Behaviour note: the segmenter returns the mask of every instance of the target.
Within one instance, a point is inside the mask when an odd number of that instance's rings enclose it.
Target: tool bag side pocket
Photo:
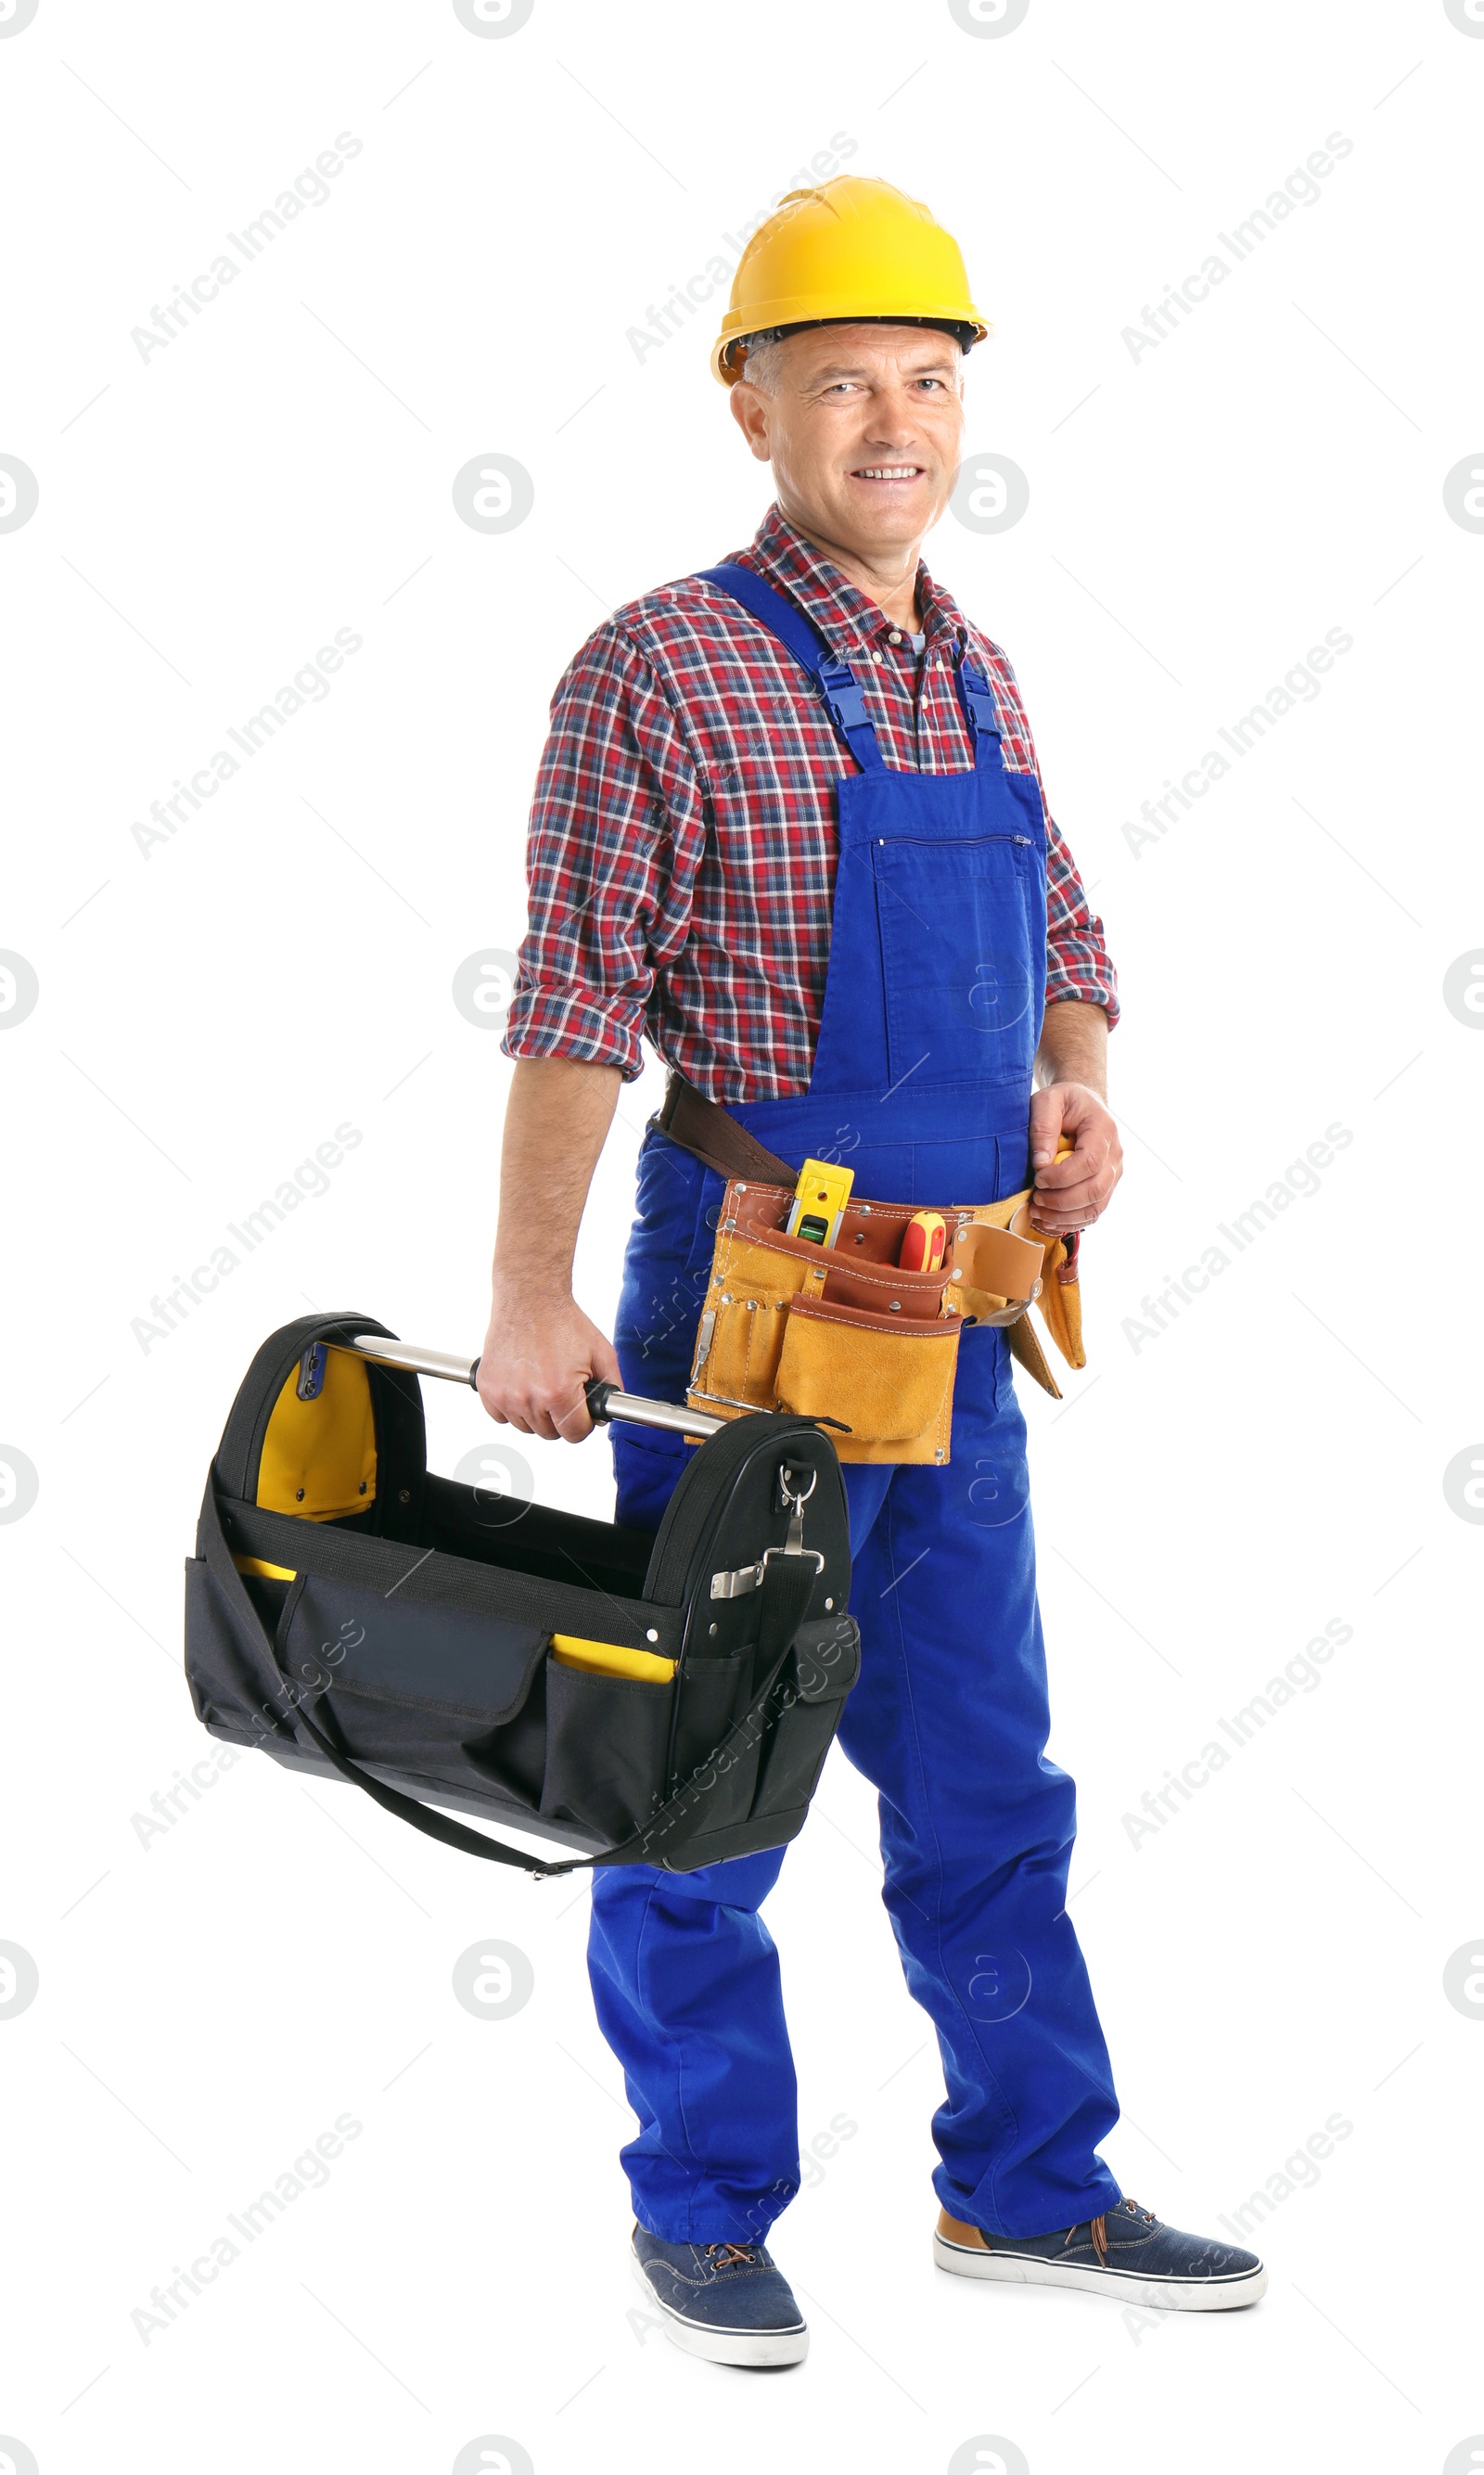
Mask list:
[[[752,1803],[753,1818],[788,1815],[808,1807],[839,1722],[842,1703],[859,1678],[861,1637],[856,1620],[848,1615],[805,1623],[795,1638],[792,1671],[786,1692],[787,1714],[773,1729],[764,1749]]]
[[[787,1844],[801,1825],[839,1726],[843,1702],[860,1675],[860,1634],[855,1619],[846,1615],[810,1621],[799,1628],[787,1668],[769,1695],[767,1708],[736,1739],[737,1731],[687,1783],[697,1809],[692,1837],[676,1856],[677,1870],[690,1870],[753,1850]]]
[[[185,1564],[186,1679],[196,1715],[208,1731],[234,1741],[259,1742],[266,1732],[293,1740],[280,1678],[267,1652],[263,1627],[244,1586],[236,1605],[231,1603],[203,1557],[190,1557]]]
[[[489,1783],[523,1803],[532,1801],[541,1777],[543,1729],[540,1687],[550,1637],[545,1627],[426,1604],[410,1587],[392,1595],[323,1575],[301,1574],[290,1588],[278,1630],[277,1658],[293,1704],[304,1703],[323,1726],[328,1715],[338,1746],[354,1763],[385,1766],[406,1777],[468,1792]]]
[[[962,1316],[953,1311],[929,1322],[801,1296],[790,1308],[776,1377],[779,1405],[797,1414],[839,1420],[850,1431],[835,1438],[840,1460],[946,1461],[949,1456],[953,1385]]]
[[[745,1705],[750,1690],[753,1658],[746,1649],[723,1656],[699,1655],[688,1653],[678,1674],[674,1728],[669,1759],[674,1780],[684,1779],[699,1767],[727,1734]]]
[[[674,1687],[672,1682],[608,1676],[573,1668],[551,1656],[546,1667],[546,1767],[539,1810],[547,1820],[571,1822],[617,1842],[643,1827],[665,1794],[665,1756]]]

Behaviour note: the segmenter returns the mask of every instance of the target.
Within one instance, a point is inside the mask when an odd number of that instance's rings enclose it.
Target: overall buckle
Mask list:
[[[838,728],[845,734],[857,729],[873,727],[865,711],[863,691],[849,665],[834,658],[821,662],[818,673],[821,695]]]
[[[992,693],[982,678],[970,673],[966,665],[961,671],[961,692],[975,733],[999,741],[1002,736],[997,708]]]

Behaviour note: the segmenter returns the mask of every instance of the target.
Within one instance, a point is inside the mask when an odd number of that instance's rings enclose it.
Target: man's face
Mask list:
[[[770,395],[740,379],[732,390],[732,408],[757,457],[771,463],[782,510],[827,538],[866,557],[883,548],[912,545],[936,524],[948,502],[963,454],[962,355],[955,338],[935,330],[842,323],[784,337],[778,349],[778,392]]]

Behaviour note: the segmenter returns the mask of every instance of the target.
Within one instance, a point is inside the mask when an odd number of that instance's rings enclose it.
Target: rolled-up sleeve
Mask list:
[[[641,1036],[657,977],[684,946],[691,923],[695,870],[705,845],[701,783],[680,725],[649,662],[618,623],[609,621],[586,642],[562,678],[552,698],[550,729],[540,766],[527,838],[528,923],[501,1047],[513,1060],[557,1057],[619,1066],[626,1082],[642,1073]]]
[[[1107,946],[1102,919],[1091,912],[1076,865],[1056,824],[1047,814],[1047,878],[1048,917],[1046,1005],[1073,1000],[1104,1006],[1111,1029],[1120,1016],[1117,975]]]

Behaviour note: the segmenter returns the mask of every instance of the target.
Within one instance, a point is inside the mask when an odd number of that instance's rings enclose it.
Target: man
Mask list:
[[[985,335],[956,244],[924,208],[880,182],[847,177],[788,198],[744,252],[713,363],[752,455],[771,466],[775,498],[748,551],[620,609],[581,649],[557,689],[529,835],[530,925],[504,1044],[518,1063],[507,1110],[491,1320],[477,1381],[488,1411],[528,1434],[582,1439],[587,1378],[685,1399],[725,1177],[689,1146],[697,1122],[749,1135],[789,1161],[848,1160],[857,1196],[921,1205],[994,1201],[1034,1184],[1034,1223],[1071,1244],[1106,1209],[1122,1169],[1104,1071],[1116,981],[1071,857],[1049,817],[1012,670],[919,562],[920,542],[947,506],[963,453],[963,354]],[[936,2022],[947,2091],[936,2119],[938,2266],[971,2277],[1087,2287],[1141,2303],[1211,2310],[1255,2301],[1266,2276],[1253,2255],[1170,2229],[1123,2194],[1096,2148],[1118,2115],[1107,2052],[1063,1897],[1075,1824],[1072,1781],[1043,1756],[1049,1723],[1024,1451],[1006,1330],[985,1323],[961,1333],[947,1465],[847,1464],[861,1678],[845,1705],[839,1742],[879,1790],[886,1897],[911,1990]],[[763,2238],[800,2185],[793,2080],[774,1947],[758,1912],[785,1853],[774,1850],[682,1875],[636,1865],[596,1873],[589,1959],[596,2004],[642,2126],[629,2148],[636,2272],[677,2342],[711,2361],[762,2365],[801,2360],[808,2332]],[[614,1346],[570,1294],[574,1237],[620,1082],[639,1075],[642,1031],[672,1068],[665,1113],[645,1130]],[[616,1428],[617,1518],[656,1528],[687,1450],[679,1437]]]

